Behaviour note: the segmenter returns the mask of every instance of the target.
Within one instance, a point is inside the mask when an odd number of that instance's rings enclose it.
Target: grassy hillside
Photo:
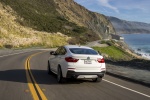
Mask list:
[[[126,60],[131,60],[131,57],[123,51],[118,48],[114,46],[110,46],[106,47],[93,47],[94,49],[102,53],[106,58],[107,59],[114,60],[112,61]]]
[[[95,50],[100,51],[103,56],[104,56],[106,63],[110,64],[117,65],[125,67],[129,67],[137,69],[148,70],[150,70],[149,64],[150,66],[150,60],[143,59],[139,59],[132,56],[128,53],[127,52],[123,52],[125,51],[120,49],[120,48],[113,46],[109,46],[107,47],[93,47]]]
[[[149,64],[150,66],[150,60],[143,59],[138,57],[134,55],[131,55],[128,51],[128,50],[120,48],[121,47],[114,45],[117,43],[118,45],[118,42],[115,43],[114,41],[101,41],[101,43],[105,43],[109,46],[105,47],[93,47],[93,48],[101,53],[101,55],[103,55],[105,59],[106,63],[110,64],[117,65],[121,66],[126,67],[136,68],[146,70],[150,70]]]
[[[94,47],[92,48],[100,52],[105,58],[106,59],[112,61],[128,61],[133,59],[133,56],[121,48],[115,45],[115,44],[119,44],[116,42],[116,43],[113,41],[102,41],[100,42],[106,44],[109,46],[103,47]]]
[[[62,27],[63,24],[71,24],[64,19],[64,18],[59,15],[55,9],[55,2],[54,4],[53,0],[0,0],[3,4],[10,6],[17,14],[17,15],[22,18],[17,18],[17,20],[21,25],[31,27],[37,30],[42,31],[53,32],[57,32],[59,28],[62,32],[63,31],[61,27]]]
[[[83,44],[87,42],[85,41],[89,41],[98,40],[99,38],[99,36],[95,33],[89,29],[85,27],[79,26],[76,24],[67,20],[66,19],[65,17],[60,14],[59,14],[57,10],[58,6],[54,1],[55,0],[0,0],[0,1],[3,5],[3,8],[6,8],[6,6],[12,8],[12,9],[15,13],[16,17],[15,21],[22,26],[29,27],[33,29],[38,31],[42,31],[51,33],[55,33],[60,32],[70,37],[73,37],[73,39],[68,42],[71,42],[72,44],[75,43],[81,43]],[[9,12],[11,11],[7,10],[8,13],[11,13]]]
[[[11,48],[12,47],[25,47],[36,46],[40,46],[53,47],[62,45],[67,44],[67,42],[69,38],[68,36],[65,36],[60,33],[56,33],[54,34],[46,32],[38,31],[33,29],[26,26],[20,25],[20,23],[18,23],[17,13],[9,6],[5,6],[0,3],[0,48],[7,47]]]

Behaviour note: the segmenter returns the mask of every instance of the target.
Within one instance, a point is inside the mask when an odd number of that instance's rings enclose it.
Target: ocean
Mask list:
[[[129,47],[131,49],[136,53],[142,56],[143,57],[150,59],[150,34],[122,34],[120,35],[125,38],[124,39],[125,42]]]

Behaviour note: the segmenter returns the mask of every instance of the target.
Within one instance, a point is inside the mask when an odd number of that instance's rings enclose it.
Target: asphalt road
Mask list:
[[[49,56],[50,56],[48,51],[36,54],[34,53],[41,52],[40,50],[36,50],[38,51],[33,51],[19,54],[11,55],[0,57],[0,100],[31,100],[35,99],[36,100],[40,99],[57,100],[150,100],[150,88],[137,84],[133,83],[110,76],[106,75],[101,83],[94,83],[89,80],[71,80],[68,82],[64,84],[58,84],[56,80],[56,75],[48,75],[47,72],[47,61]]]

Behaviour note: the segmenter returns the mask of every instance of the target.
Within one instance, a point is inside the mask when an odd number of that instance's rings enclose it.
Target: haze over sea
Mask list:
[[[123,35],[125,43],[128,44],[129,48],[133,50],[135,53],[139,54],[143,57],[145,57],[149,59],[150,59],[150,34],[121,34],[122,37]]]

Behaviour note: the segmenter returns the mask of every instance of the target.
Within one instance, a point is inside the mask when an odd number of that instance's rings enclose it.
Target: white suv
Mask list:
[[[83,46],[71,45],[65,45],[67,46],[63,46],[59,47],[56,51],[51,51],[50,54],[51,56],[49,57],[48,64],[48,74],[53,73],[57,74],[57,81],[60,83],[65,82],[63,81],[67,78],[85,79],[84,78],[92,79],[93,82],[100,82],[106,71],[105,62],[103,57],[96,51],[91,48]]]

